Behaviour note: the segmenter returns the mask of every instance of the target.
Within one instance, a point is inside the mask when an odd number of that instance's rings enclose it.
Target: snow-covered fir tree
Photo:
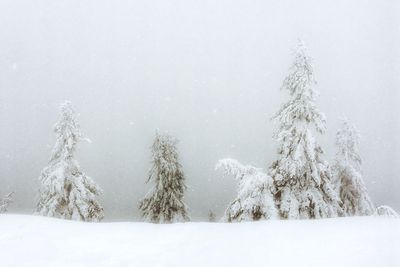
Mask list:
[[[272,179],[262,171],[262,170],[249,165],[243,165],[236,160],[232,159],[223,159],[218,162],[215,169],[222,169],[225,175],[233,175],[238,182],[238,195],[230,204],[225,213],[225,220],[229,222],[254,221],[277,218],[278,214],[271,191],[272,183]]]
[[[385,205],[377,207],[374,213],[375,216],[381,216],[391,218],[400,218],[400,216],[395,210],[388,206]]]
[[[361,169],[361,158],[359,154],[359,133],[354,125],[350,123],[347,119],[344,119],[341,127],[336,134],[336,145],[337,149],[335,163],[332,168],[336,186],[336,189],[341,199],[343,211],[346,216],[352,216],[371,215],[374,213],[375,209],[363,181]]]
[[[181,164],[179,163],[178,154],[176,147],[178,140],[167,134],[161,134],[157,132],[152,147],[152,167],[150,170],[147,182],[151,181],[155,184],[153,188],[140,203],[140,209],[143,214],[143,218],[147,221],[155,223],[168,223],[184,221],[188,221],[187,208],[184,202],[184,193],[186,188],[184,175]]]
[[[274,137],[279,142],[278,159],[270,166],[270,174],[274,181],[275,187],[274,194],[281,218],[288,219],[300,219],[334,217],[341,213],[340,201],[334,189],[329,166],[323,159],[323,151],[316,141],[314,135],[314,131],[321,134],[325,132],[325,116],[316,107],[315,102],[316,92],[314,88],[315,82],[312,62],[303,42],[299,41],[294,61],[289,74],[284,80],[282,88],[288,92],[290,96],[289,101],[285,103],[273,117],[277,127]]]
[[[211,210],[209,210],[208,217],[208,221],[211,222],[216,222],[216,217],[213,211]]]
[[[69,219],[85,221],[100,221],[104,216],[103,209],[97,199],[102,191],[98,185],[89,177],[81,171],[80,167],[74,157],[78,142],[83,139],[79,126],[76,120],[76,114],[71,102],[66,101],[60,105],[61,116],[60,120],[55,124],[56,142],[52,155],[48,164],[43,170],[39,178],[40,183],[39,196],[36,213],[41,215]]]
[[[8,208],[10,204],[11,204],[13,200],[12,201],[12,197],[14,193],[15,192],[11,192],[9,193],[3,197],[0,201],[0,213],[4,213],[8,211]]]

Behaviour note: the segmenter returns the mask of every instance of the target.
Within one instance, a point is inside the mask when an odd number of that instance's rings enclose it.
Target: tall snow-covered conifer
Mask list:
[[[278,213],[276,209],[273,196],[271,192],[272,185],[273,185],[271,177],[265,174],[262,170],[249,165],[244,166],[236,160],[232,159],[223,159],[218,162],[215,169],[222,169],[225,175],[233,175],[239,183],[238,190],[238,194],[234,201],[230,204],[225,213],[225,220],[229,222],[254,221],[269,219],[273,219],[278,217]]]
[[[289,91],[290,98],[288,102],[283,105],[273,118],[278,127],[274,135],[275,139],[279,142],[278,158],[270,168],[270,174],[274,181],[275,187],[275,198],[281,217],[285,219],[300,219],[334,217],[341,213],[340,201],[334,189],[329,166],[322,158],[323,152],[320,146],[316,142],[313,131],[322,134],[325,130],[325,116],[316,108],[315,101],[316,92],[314,88],[315,82],[312,63],[303,42],[299,41],[294,61],[289,74],[284,80],[282,89]]]
[[[352,216],[371,215],[375,212],[375,208],[370,198],[363,181],[361,169],[361,163],[362,163],[358,148],[359,142],[359,134],[355,126],[345,119],[344,119],[341,129],[339,129],[336,135],[336,145],[337,149],[335,163],[332,168],[338,193],[342,202],[343,211],[346,216]]]
[[[102,192],[99,186],[89,177],[81,171],[80,167],[74,157],[78,141],[83,140],[79,125],[76,120],[76,113],[70,101],[66,101],[60,106],[61,118],[55,125],[56,141],[48,166],[43,169],[39,179],[40,183],[39,195],[39,199],[36,210],[37,214],[59,218],[86,221],[100,221],[104,216],[103,209],[97,199],[98,195]]]
[[[152,147],[152,168],[151,168],[147,182],[151,181],[155,183],[154,187],[140,203],[140,208],[143,214],[144,219],[156,223],[169,223],[189,220],[187,213],[187,208],[184,202],[184,192],[186,188],[185,181],[185,177],[178,159],[178,154],[176,146],[177,140],[167,134],[161,134],[157,132]]]

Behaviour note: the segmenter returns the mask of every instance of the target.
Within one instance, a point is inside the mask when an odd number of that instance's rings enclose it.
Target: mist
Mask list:
[[[223,177],[213,169],[218,159],[229,157],[267,169],[276,157],[277,144],[272,138],[274,127],[271,117],[287,97],[287,92],[279,90],[293,58],[292,51],[299,37],[304,40],[314,61],[319,96],[317,100],[318,108],[327,115],[327,133],[317,137],[328,161],[332,161],[335,153],[334,138],[342,116],[347,116],[360,130],[364,180],[373,200],[377,205],[386,204],[400,211],[399,117],[400,107],[400,33],[399,4],[395,1],[197,1],[99,1],[2,0],[0,7],[0,196],[11,190],[16,193],[10,212],[32,214],[35,205],[40,172],[48,162],[55,139],[53,127],[59,116],[58,105],[66,99],[71,100],[80,115],[78,119],[84,134],[91,142],[81,142],[77,156],[82,170],[95,180],[104,190],[101,200],[105,210],[106,220],[140,220],[138,203],[151,187],[146,182],[151,159],[150,148],[156,129],[169,132],[180,140],[178,147],[188,187],[185,199],[190,209],[189,213],[193,220],[205,219],[210,208],[220,217],[235,194],[236,182],[230,177]]]

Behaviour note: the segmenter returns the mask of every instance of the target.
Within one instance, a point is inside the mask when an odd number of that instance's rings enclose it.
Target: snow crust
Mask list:
[[[176,267],[213,266],[348,266],[356,267],[381,266],[389,267],[400,266],[400,220],[381,217],[357,217],[316,220],[268,221],[241,223],[195,223],[157,224],[128,222],[118,223],[94,223],[70,221],[37,216],[1,214],[0,219],[0,266],[14,267],[35,266],[75,266],[100,266],[172,266]]]

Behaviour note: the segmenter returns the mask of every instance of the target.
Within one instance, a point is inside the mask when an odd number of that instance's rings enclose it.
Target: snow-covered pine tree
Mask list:
[[[335,163],[332,167],[336,188],[341,200],[344,215],[350,216],[372,215],[375,209],[363,181],[361,169],[361,158],[359,154],[359,133],[354,125],[350,123],[347,119],[343,119],[342,127],[338,131],[336,135],[336,145],[337,149]]]
[[[96,199],[102,191],[98,185],[89,177],[81,171],[77,161],[74,159],[74,155],[78,141],[83,140],[79,125],[76,120],[76,114],[71,102],[66,101],[60,105],[61,117],[59,121],[55,124],[56,142],[48,166],[43,169],[39,178],[40,184],[39,195],[39,199],[36,210],[37,214],[46,216],[85,221],[100,221],[104,216],[103,209],[97,199]]]
[[[384,206],[380,206],[377,208],[376,209],[374,213],[375,216],[380,216],[392,218],[400,218],[400,216],[395,210],[390,207],[386,205],[382,205]]]
[[[150,170],[147,182],[151,181],[155,183],[154,187],[140,203],[140,209],[143,214],[143,218],[154,223],[169,223],[189,220],[187,213],[187,208],[184,202],[184,192],[186,188],[184,175],[181,164],[179,163],[176,145],[178,140],[167,134],[161,134],[157,132],[152,147],[152,162],[153,166]]]
[[[13,200],[12,201],[12,196],[14,193],[15,192],[11,192],[9,193],[4,197],[3,198],[0,202],[0,213],[4,213],[8,211],[8,208],[10,204],[11,204]]]
[[[216,222],[216,217],[213,211],[211,210],[209,210],[208,217],[208,221],[211,222]]]
[[[225,220],[229,222],[254,221],[277,218],[278,214],[271,191],[273,185],[271,177],[265,174],[262,170],[249,165],[243,165],[236,160],[232,159],[223,159],[218,162],[215,169],[222,169],[225,175],[233,175],[239,183],[238,188],[238,194],[234,201],[230,204],[225,213]]]
[[[300,219],[334,217],[341,213],[340,201],[334,189],[329,166],[323,159],[323,151],[316,141],[313,133],[314,129],[321,134],[325,131],[325,116],[316,108],[315,101],[316,93],[314,87],[315,82],[312,63],[303,42],[300,40],[295,54],[295,59],[289,74],[284,80],[282,89],[289,91],[290,98],[273,117],[277,127],[274,137],[279,143],[278,158],[270,167],[270,174],[274,181],[275,187],[274,194],[281,218],[286,219]]]

